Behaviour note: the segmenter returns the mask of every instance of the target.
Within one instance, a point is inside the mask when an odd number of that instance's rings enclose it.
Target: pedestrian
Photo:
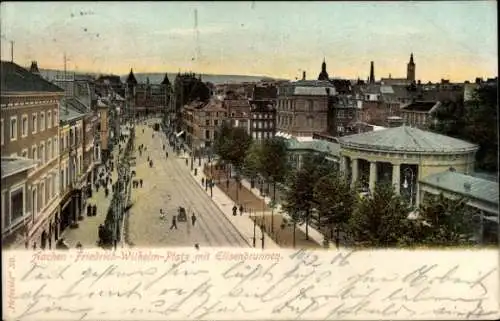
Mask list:
[[[92,210],[92,215],[95,216],[97,215],[97,206],[98,205],[94,204]]]
[[[150,157],[148,155],[147,159],[148,163],[150,161]]]
[[[197,219],[194,212],[193,211],[191,218],[192,222],[192,226],[194,227]]]
[[[202,176],[201,181],[202,185],[205,185],[205,182],[203,177]]]
[[[149,165],[150,163],[150,168],[154,167],[153,166],[153,162],[151,159],[150,161]]]
[[[109,194],[109,190],[106,186],[105,191],[105,197],[107,198]]]
[[[141,179],[139,181],[141,189],[143,185],[143,180]]]
[[[163,144],[163,150],[165,150],[165,144]]]
[[[242,205],[241,204],[239,208],[240,213],[240,217],[243,213],[243,211],[244,209]]]
[[[234,205],[232,209],[233,215],[234,216],[238,215],[237,214],[237,211],[238,209],[236,205]]]
[[[177,229],[176,218],[175,214],[172,218],[172,224],[170,228],[171,231],[173,228]]]
[[[168,160],[168,152],[166,152],[166,157]]]
[[[165,214],[164,214],[162,209],[160,209],[160,218],[161,220],[165,219]]]
[[[76,248],[81,250],[82,248],[82,244],[78,241],[76,245]]]

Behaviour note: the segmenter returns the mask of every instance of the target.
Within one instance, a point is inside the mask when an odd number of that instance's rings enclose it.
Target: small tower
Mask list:
[[[369,82],[370,84],[374,84],[375,83],[374,68],[374,63],[375,62],[371,61],[370,72]]]
[[[407,80],[411,82],[414,82],[415,80],[415,65],[413,57],[413,53],[411,53],[410,60],[408,64],[407,65]]]
[[[39,75],[40,75],[40,72],[37,65],[37,61],[32,61],[30,68],[30,70],[29,71],[34,74]]]
[[[324,58],[322,65],[321,70],[321,71],[318,77],[318,80],[329,81],[329,76],[326,70],[326,62]]]

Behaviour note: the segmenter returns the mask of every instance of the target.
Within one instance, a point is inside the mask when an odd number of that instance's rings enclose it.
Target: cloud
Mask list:
[[[155,35],[178,36],[192,36],[196,33],[194,28],[171,28],[173,29],[164,30],[160,30],[153,32]],[[208,26],[206,27],[199,27],[197,28],[200,35],[213,34],[217,34],[222,33],[228,29],[221,27],[223,26]]]

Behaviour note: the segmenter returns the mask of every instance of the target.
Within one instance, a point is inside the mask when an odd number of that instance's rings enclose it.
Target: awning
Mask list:
[[[180,137],[184,132],[185,131],[182,131],[178,133],[177,132],[176,137]]]

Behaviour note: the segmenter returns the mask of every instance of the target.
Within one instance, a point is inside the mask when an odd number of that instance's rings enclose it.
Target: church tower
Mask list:
[[[411,53],[410,60],[408,64],[407,65],[407,80],[413,82],[415,81],[415,65],[413,57],[413,53]]]
[[[326,63],[324,58],[324,62],[323,60],[321,71],[318,77],[318,80],[329,81],[329,76],[326,70]]]

